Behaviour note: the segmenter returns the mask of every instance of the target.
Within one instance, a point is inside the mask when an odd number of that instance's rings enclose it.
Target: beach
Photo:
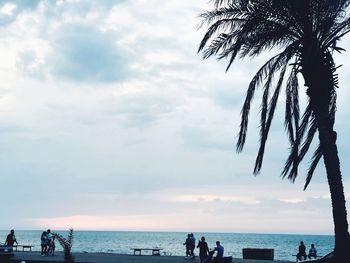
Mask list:
[[[108,253],[74,253],[73,255],[77,263],[143,263],[184,263],[189,262],[198,263],[200,262],[198,256],[193,260],[185,260],[185,258],[180,256],[154,256],[146,255],[144,256]],[[54,256],[50,256],[42,257],[39,252],[17,252],[10,262],[19,262],[24,261],[27,263],[35,263],[58,262],[63,262],[63,254],[61,251]],[[281,261],[259,260],[253,260],[234,258],[232,263],[270,263],[274,262],[279,263],[289,263],[292,261]]]

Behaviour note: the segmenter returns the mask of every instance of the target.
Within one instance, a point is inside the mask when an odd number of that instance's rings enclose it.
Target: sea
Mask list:
[[[182,232],[144,232],[122,231],[74,231],[74,236],[72,252],[98,252],[124,254],[133,254],[132,248],[151,248],[155,247],[162,248],[161,255],[185,256],[185,250],[184,243],[188,233]],[[311,244],[315,244],[319,255],[325,255],[334,249],[334,237],[329,235],[312,235],[290,234],[265,234],[243,233],[213,233],[193,232],[197,242],[203,236],[204,236],[210,248],[214,248],[218,239],[224,247],[226,256],[231,256],[235,258],[242,258],[242,248],[267,248],[274,249],[274,254],[275,260],[286,260],[295,261],[295,255],[297,252],[300,241],[304,241],[308,251]],[[42,231],[36,230],[32,231],[26,230],[16,230],[15,233],[18,243],[24,245],[34,245],[33,251],[40,251],[40,238]],[[0,243],[2,243],[1,238],[4,242],[9,231],[0,230]],[[67,237],[68,231],[58,231],[56,232]],[[56,251],[63,250],[56,240]],[[194,251],[198,254],[198,250]]]

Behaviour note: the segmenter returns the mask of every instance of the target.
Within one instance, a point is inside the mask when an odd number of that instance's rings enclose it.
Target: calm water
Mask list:
[[[76,231],[74,239],[73,250],[76,252],[103,252],[129,254],[132,252],[129,248],[136,247],[161,247],[166,254],[173,255],[182,256],[186,253],[183,244],[185,240],[187,233],[171,232],[130,232],[108,231]],[[242,248],[246,247],[261,248],[273,248],[275,252],[275,259],[295,261],[295,258],[291,256],[296,253],[299,242],[303,240],[308,250],[311,243],[315,243],[319,255],[324,255],[332,250],[334,242],[333,236],[311,235],[267,234],[220,233],[194,233],[197,243],[201,236],[205,236],[210,248],[215,247],[215,240],[220,240],[225,248],[225,254],[238,258],[242,258]],[[34,250],[40,250],[40,239],[41,231],[23,231],[17,230],[16,235],[19,244],[30,244],[35,246]],[[8,231],[0,231],[0,237],[1,243],[5,241]],[[66,236],[68,232],[57,231],[62,235]],[[56,249],[60,250],[58,242],[56,242]],[[197,249],[196,254],[199,254]]]

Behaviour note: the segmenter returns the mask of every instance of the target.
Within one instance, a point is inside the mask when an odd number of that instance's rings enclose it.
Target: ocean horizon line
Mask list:
[[[192,233],[201,233],[224,234],[245,234],[260,235],[258,234],[267,235],[298,235],[321,236],[333,236],[333,233],[329,233],[301,232],[268,232],[250,231],[252,232],[246,231],[236,231],[238,232],[230,231],[226,231],[204,230],[155,230],[153,229],[149,230],[145,229],[139,230],[131,229],[133,230],[123,229],[119,230],[113,229],[77,229],[73,228],[75,232],[118,232],[141,233],[181,233],[185,234]],[[45,228],[32,228],[34,229],[17,228],[0,229],[0,231],[10,231],[8,230],[13,229],[16,231],[42,231],[48,229],[55,231],[59,231],[62,232],[67,231],[71,228],[54,228],[49,226]]]

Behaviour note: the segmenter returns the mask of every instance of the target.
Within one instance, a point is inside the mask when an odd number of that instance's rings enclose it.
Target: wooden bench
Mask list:
[[[32,251],[32,247],[34,246],[28,245],[14,245],[13,248],[14,251],[23,251],[23,253],[26,249],[31,252]],[[18,248],[22,248],[22,250],[18,250]]]
[[[141,251],[152,251],[152,255],[155,256],[160,256],[160,250],[164,250],[161,248],[131,248],[131,250],[133,250],[134,255],[141,255]]]

